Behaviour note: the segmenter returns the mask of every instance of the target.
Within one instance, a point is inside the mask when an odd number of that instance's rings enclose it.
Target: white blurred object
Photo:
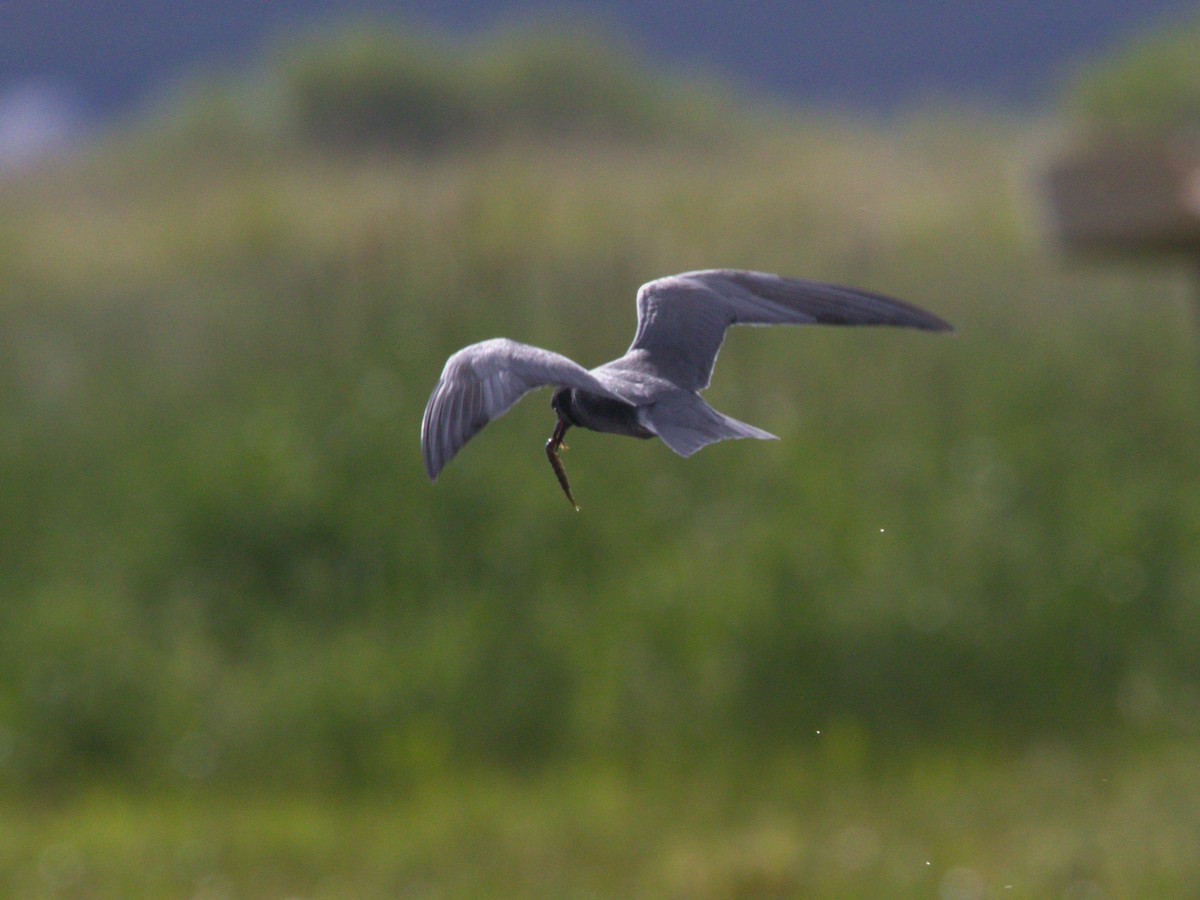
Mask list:
[[[0,87],[0,171],[7,171],[28,166],[69,149],[82,133],[83,117],[80,104],[70,91],[46,81],[32,80]]]

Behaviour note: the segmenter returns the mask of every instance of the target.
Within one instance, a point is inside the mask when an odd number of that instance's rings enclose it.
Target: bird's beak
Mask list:
[[[564,448],[563,439],[570,424],[566,419],[560,416],[553,432],[546,444],[546,451],[547,457],[562,488],[568,500],[577,512],[579,508],[572,495],[568,479],[561,459],[558,454],[560,447]]]

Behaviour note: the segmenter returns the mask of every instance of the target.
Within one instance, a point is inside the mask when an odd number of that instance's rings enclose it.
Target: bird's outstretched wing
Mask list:
[[[506,339],[492,339],[463,348],[449,358],[426,406],[421,427],[421,444],[426,471],[431,481],[464,445],[489,422],[501,416],[526,393],[539,387],[553,385],[580,389],[615,398],[614,394],[579,365],[564,356],[539,348]]]
[[[934,331],[953,330],[949,324],[938,317],[906,303],[875,293],[814,281],[786,278],[766,273],[727,269],[688,272],[655,280],[642,285],[637,296],[638,328],[630,349],[619,362],[622,368],[640,367],[685,389],[698,391],[708,387],[715,360],[727,328],[732,325],[813,324],[902,326]]]

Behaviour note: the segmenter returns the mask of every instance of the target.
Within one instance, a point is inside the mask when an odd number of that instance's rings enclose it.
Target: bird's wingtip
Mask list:
[[[930,313],[928,321],[923,326],[924,330],[940,333],[957,333],[957,330],[953,324],[937,316]]]
[[[444,466],[434,464],[433,462],[427,462],[425,466],[425,472],[431,484],[436,483],[441,471]]]
[[[431,484],[436,482],[441,470],[443,466],[436,465],[435,461],[427,456],[424,460],[424,470]]]

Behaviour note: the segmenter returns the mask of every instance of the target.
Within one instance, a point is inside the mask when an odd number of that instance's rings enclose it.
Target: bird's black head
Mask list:
[[[571,413],[572,397],[571,399],[572,389],[565,387],[560,387],[555,390],[551,399],[551,406],[560,418],[572,424],[576,424],[575,419]]]

